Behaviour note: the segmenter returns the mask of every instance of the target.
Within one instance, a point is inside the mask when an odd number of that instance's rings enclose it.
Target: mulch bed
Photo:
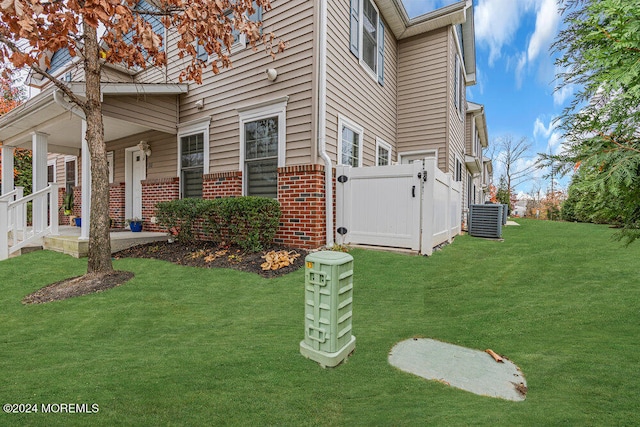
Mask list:
[[[36,304],[49,302],[103,291],[123,284],[135,276],[133,273],[124,271],[114,271],[113,273],[100,275],[90,274],[60,281],[47,286],[27,296],[22,300],[23,304]]]
[[[171,262],[179,265],[206,268],[227,268],[254,273],[266,278],[272,278],[281,276],[302,268],[307,251],[280,246],[273,246],[258,253],[247,252],[238,247],[217,244],[211,242],[197,241],[189,243],[173,242],[156,242],[137,246],[118,252],[112,256],[116,259],[129,258],[141,258],[156,259]],[[134,273],[123,271],[115,271],[106,275],[88,274],[54,283],[43,288],[27,296],[22,300],[23,304],[39,304],[103,291],[123,284],[134,277]],[[272,250],[276,251],[285,250],[290,253],[300,255],[291,265],[275,270],[263,270],[261,264],[266,261],[261,256]]]
[[[299,269],[304,263],[304,259],[308,252],[301,249],[294,249],[283,246],[272,246],[261,252],[255,253],[247,252],[239,247],[204,241],[197,241],[193,242],[155,242],[136,246],[113,254],[115,259],[128,258],[145,258],[156,259],[171,262],[179,265],[206,268],[226,268],[255,273],[266,278],[278,277]],[[275,270],[262,271],[261,264],[266,261],[262,257],[267,252],[272,250],[277,251],[281,250],[301,254],[292,265]]]

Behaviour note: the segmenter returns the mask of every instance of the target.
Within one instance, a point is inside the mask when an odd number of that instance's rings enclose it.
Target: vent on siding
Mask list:
[[[481,205],[475,204],[470,206],[469,217],[469,234],[474,237],[495,238],[501,238],[502,232],[504,205],[496,204],[487,204]]]

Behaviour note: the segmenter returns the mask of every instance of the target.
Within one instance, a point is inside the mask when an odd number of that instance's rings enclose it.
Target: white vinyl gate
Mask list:
[[[460,230],[461,183],[453,182],[451,176],[443,173],[436,167],[436,158],[429,158],[410,164],[356,168],[348,166],[337,166],[336,171],[336,235],[339,244],[357,244],[404,248],[430,255],[434,246],[452,239]]]

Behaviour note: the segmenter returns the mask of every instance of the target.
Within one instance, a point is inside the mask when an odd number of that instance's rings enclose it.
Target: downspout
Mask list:
[[[318,153],[324,162],[325,170],[325,187],[326,239],[326,246],[331,248],[334,244],[333,231],[334,227],[333,220],[333,183],[332,162],[326,150],[326,123],[327,83],[327,12],[327,0],[320,0],[319,59],[318,100]]]

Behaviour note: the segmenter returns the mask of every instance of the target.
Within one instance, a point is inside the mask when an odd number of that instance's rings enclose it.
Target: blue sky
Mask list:
[[[554,119],[571,100],[574,91],[570,88],[554,93],[556,68],[550,47],[562,25],[562,20],[557,8],[556,0],[474,0],[478,83],[467,90],[468,100],[485,105],[490,143],[496,138],[511,135],[515,141],[526,136],[532,145],[531,157],[524,162],[532,163],[539,152],[558,152],[562,145],[561,133],[552,124]],[[402,0],[410,17],[414,17],[453,3],[459,0]],[[516,191],[527,192],[538,186],[545,192],[550,182],[542,178],[542,171],[536,171],[531,179],[517,187]],[[494,182],[498,181],[501,171],[498,165],[494,165]],[[566,178],[559,183],[566,188],[567,182]]]

